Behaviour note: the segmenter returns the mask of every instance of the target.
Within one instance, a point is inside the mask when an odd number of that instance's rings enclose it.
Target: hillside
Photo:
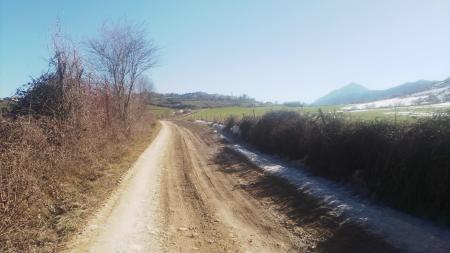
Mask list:
[[[353,110],[379,108],[383,108],[403,106],[425,105],[434,104],[440,104],[450,102],[450,78],[447,78],[446,80],[439,82],[434,83],[430,88],[421,91],[406,95],[393,97],[386,99],[382,99],[374,101],[369,102],[350,105],[342,108],[348,110]]]
[[[355,83],[351,83],[339,89],[331,91],[331,92],[313,102],[313,105],[327,105],[340,104],[344,104],[366,100],[369,95],[370,97],[371,91],[363,86]]]
[[[333,91],[318,99],[311,104],[316,105],[326,105],[349,104],[367,102],[412,94],[418,92],[424,91],[431,88],[437,81],[419,80],[418,81],[405,83],[388,89],[382,90],[370,90],[363,86],[358,84],[352,83],[345,86],[339,89]]]
[[[181,109],[195,109],[216,107],[233,106],[250,106],[261,105],[262,103],[255,100],[246,95],[239,96],[235,96],[215,94],[210,94],[203,92],[197,92],[181,94],[173,93],[164,94],[152,92],[149,96],[149,103],[157,106]]]

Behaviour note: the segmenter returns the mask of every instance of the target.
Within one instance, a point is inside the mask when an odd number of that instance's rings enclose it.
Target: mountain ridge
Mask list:
[[[427,90],[432,88],[434,84],[439,83],[439,81],[422,80],[418,80],[413,82],[407,82],[387,89],[381,90],[373,90],[369,89],[362,85],[354,83],[350,83],[338,89],[334,90],[319,98],[314,101],[311,105],[327,105],[348,104],[368,102],[382,99],[386,99],[394,97],[403,96]]]

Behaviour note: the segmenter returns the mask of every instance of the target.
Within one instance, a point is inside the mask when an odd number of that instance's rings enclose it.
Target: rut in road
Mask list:
[[[278,218],[260,206],[258,202],[242,190],[235,189],[236,182],[231,182],[231,178],[226,176],[219,172],[217,165],[211,162],[219,148],[215,145],[208,145],[208,136],[199,137],[183,126],[172,125],[174,130],[168,161],[161,186],[164,212],[166,216],[165,222],[168,229],[168,238],[167,245],[170,252],[185,252],[189,250],[205,252],[296,252],[306,247],[299,239],[281,225]]]
[[[130,170],[116,191],[93,219],[89,221],[85,229],[69,243],[67,251],[74,252],[325,252],[393,252],[395,251],[378,238],[368,235],[360,228],[352,226],[342,225],[324,210],[285,184],[267,176],[242,158],[228,149],[211,129],[191,122],[183,121],[163,121],[161,130],[157,137]]]

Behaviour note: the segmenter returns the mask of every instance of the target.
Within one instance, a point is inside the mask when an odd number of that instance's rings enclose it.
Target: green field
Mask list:
[[[167,118],[171,116],[172,116],[175,111],[174,109],[165,107],[161,107],[152,105],[149,105],[148,108],[157,118]]]
[[[274,106],[252,107],[231,107],[211,108],[199,110],[189,115],[185,116],[185,118],[193,120],[201,120],[223,122],[228,116],[233,116],[239,119],[245,116],[253,116],[257,117],[262,115],[267,112],[272,111],[283,110],[296,111],[302,113],[318,113],[320,108],[325,113],[336,113],[355,120],[369,120],[380,119],[397,120],[401,121],[405,120],[409,121],[432,114],[432,113],[444,111],[450,109],[450,107],[444,108],[432,108],[424,107],[420,108],[416,107],[387,108],[355,111],[350,112],[341,110],[342,106],[328,106],[314,107],[310,106],[302,107],[290,107],[279,105]]]
[[[218,121],[222,122],[223,121],[230,116],[233,116],[239,119],[245,116],[261,116],[267,112],[273,111],[284,110],[314,113],[318,112],[319,107],[290,107],[279,105],[272,106],[252,107],[228,107],[212,108],[204,109],[196,111],[190,115],[186,116],[186,118],[196,120]],[[324,106],[326,107],[321,107],[322,111],[331,113],[332,112],[336,112],[341,107],[331,106]]]

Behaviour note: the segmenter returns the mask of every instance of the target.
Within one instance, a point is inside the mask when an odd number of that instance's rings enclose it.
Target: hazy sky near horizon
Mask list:
[[[179,1],[120,0],[114,1],[101,0],[59,1],[16,1],[0,0],[0,97],[11,96],[18,87],[46,70],[51,35],[59,18],[64,33],[69,35],[73,41],[80,43],[94,36],[102,24],[120,19],[126,19],[130,22],[145,24],[149,36],[160,48],[159,65],[149,72],[158,92],[175,92],[180,93],[198,91],[214,93],[239,95],[244,93],[263,101],[303,101],[310,102],[330,91],[354,81],[372,89],[383,89],[409,81],[422,79],[441,80],[450,76],[450,0],[388,0],[366,1],[351,0],[285,1],[247,0],[209,1],[205,0]]]

